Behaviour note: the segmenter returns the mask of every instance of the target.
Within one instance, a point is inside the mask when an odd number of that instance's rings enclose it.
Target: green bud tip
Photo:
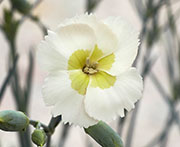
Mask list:
[[[45,132],[43,131],[45,130],[39,129],[35,129],[33,133],[32,134],[31,138],[34,144],[38,145],[36,146],[41,146],[41,147],[46,143],[47,137]]]

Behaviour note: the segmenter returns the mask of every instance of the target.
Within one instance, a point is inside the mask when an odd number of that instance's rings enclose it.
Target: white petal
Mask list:
[[[67,64],[68,60],[57,50],[58,46],[57,45],[56,47],[54,42],[58,42],[58,40],[56,39],[50,39],[54,41],[53,42],[48,40],[47,39],[47,38],[51,38],[50,37],[46,37],[46,40],[47,41],[41,41],[41,42],[38,47],[37,55],[37,59],[40,65],[44,70],[51,71],[66,70],[67,68]]]
[[[131,24],[130,24],[119,17],[110,17],[103,22],[108,25],[116,35],[118,38],[118,50],[117,50],[114,52],[115,56],[115,61],[111,68],[109,72],[113,74],[114,75],[119,74],[125,71],[129,68],[130,68],[132,64],[136,57],[138,49],[139,42],[138,37],[138,33]]]
[[[96,43],[96,40],[94,32],[88,25],[84,24],[72,24],[67,26],[59,28],[58,32],[48,31],[48,35],[46,36],[45,37],[45,41],[42,41],[38,47],[38,60],[40,64],[45,70],[49,71],[53,71],[66,70],[67,68],[68,60],[72,53],[79,49],[93,49]]]
[[[94,31],[97,39],[97,44],[99,49],[100,48],[103,52],[105,54],[109,54],[116,50],[117,48],[118,43],[118,39],[117,37],[112,31],[109,27],[109,26],[105,24],[101,21],[94,15],[93,14],[87,15],[89,14],[85,14],[83,15],[79,15],[70,19],[65,20],[65,22],[64,23],[60,25],[60,27],[65,26],[70,24],[74,24],[79,23],[86,24],[91,27]]]
[[[125,116],[124,112],[124,108],[120,109],[119,108],[118,114],[120,117],[124,117]]]
[[[128,110],[129,112],[133,107],[134,109],[134,103],[139,99],[142,97],[143,82],[141,77],[134,68],[130,68],[129,70],[123,73],[116,77],[117,78],[115,84],[111,87],[107,89],[94,88],[90,86],[88,87],[85,100],[85,109],[88,114],[92,117],[96,119],[105,121],[109,121],[116,118],[119,114],[122,118],[124,115],[124,109]]]
[[[64,55],[68,58],[74,52],[79,49],[85,49],[92,50],[94,47],[96,43],[96,37],[94,32],[92,28],[86,24],[79,23],[70,24],[65,26],[63,26],[59,27],[56,31],[56,33],[57,33],[64,52]]]
[[[79,94],[75,90],[71,88],[71,81],[67,72],[63,71],[58,72],[54,73],[53,73],[49,75],[44,84],[42,91],[44,100],[47,106],[48,105],[54,105],[54,107],[52,111],[53,116],[62,115],[63,122],[69,122],[82,127],[87,127],[91,125],[93,125],[98,122],[97,121],[88,116],[84,109],[84,96]]]

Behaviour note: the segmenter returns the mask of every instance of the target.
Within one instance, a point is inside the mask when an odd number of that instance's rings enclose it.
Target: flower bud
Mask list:
[[[31,6],[28,1],[24,0],[10,0],[11,3],[14,9],[15,9],[19,12],[23,14],[28,14],[31,8]]]
[[[6,131],[24,131],[27,127],[29,124],[29,120],[27,116],[23,113],[19,111],[7,110],[3,111],[1,111],[0,114],[0,129]]]
[[[35,129],[33,133],[32,134],[31,138],[34,144],[38,145],[36,146],[41,146],[41,147],[45,144],[47,137],[45,132],[43,131],[45,130],[39,129]]]

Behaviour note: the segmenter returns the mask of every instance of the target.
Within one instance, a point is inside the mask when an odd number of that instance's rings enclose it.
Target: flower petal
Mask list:
[[[56,31],[57,34],[60,39],[61,43],[66,54],[66,57],[69,58],[69,56],[77,50],[80,49],[88,50],[92,50],[97,42],[96,41],[96,37],[94,31],[91,27],[86,24],[78,23],[73,23],[75,24],[71,24],[64,26],[59,27]]]
[[[98,69],[103,70],[109,71],[112,67],[112,65],[115,61],[115,56],[112,52],[112,54],[110,54],[102,58],[98,61]]]
[[[63,115],[62,116],[63,123],[64,122],[69,122],[82,127],[87,127],[91,125],[93,125],[98,122],[97,121],[93,119],[85,112],[84,107],[84,96],[79,94],[78,93],[78,92],[71,88],[71,79],[70,81],[68,72],[63,71],[59,71],[61,72],[52,73],[49,75],[44,84],[42,91],[44,100],[47,106],[48,105],[54,105],[54,107],[52,111],[53,116]]]
[[[95,45],[95,46],[89,57],[89,60],[92,62],[97,62],[99,58],[100,59],[103,55],[103,54],[102,50],[98,48],[98,45]]]
[[[71,87],[79,93],[79,94],[84,95],[86,94],[86,91],[89,83],[89,79],[90,79],[89,75],[86,74],[82,72],[82,70],[77,71],[79,70],[72,72],[69,73],[69,77],[71,80]]]
[[[69,58],[68,63],[68,70],[78,70],[76,69],[82,70],[85,64],[87,59],[89,56],[90,52],[89,50],[85,50],[81,49],[82,50],[78,50],[73,53]]]
[[[66,70],[67,68],[67,64],[68,60],[57,50],[58,46],[55,46],[54,43],[50,42],[46,40],[47,41],[41,41],[41,42],[38,47],[37,55],[37,59],[40,65],[43,69],[47,71],[51,71]],[[53,41],[56,42],[56,40]],[[57,41],[58,43],[58,40]]]
[[[112,68],[107,72],[109,72],[115,75],[118,74],[119,74],[125,71],[129,68],[130,68],[137,54],[139,42],[138,37],[138,32],[128,23],[119,17],[111,17],[103,21],[105,22],[103,23],[107,24],[116,35],[118,38],[118,51],[117,49],[114,53],[115,57],[115,61],[112,66]]]
[[[99,71],[91,77],[91,86],[94,87],[98,87],[102,89],[104,89],[108,88],[112,86],[114,86],[114,85],[116,81],[116,77],[109,74],[103,71]]]
[[[116,77],[116,81],[114,85],[111,87],[106,89],[96,88],[90,85],[87,90],[86,96],[85,99],[85,109],[88,114],[92,117],[98,120],[109,121],[116,118],[118,114],[122,117],[124,116],[124,112],[123,110],[125,109],[129,111],[133,108],[134,108],[134,103],[139,99],[142,97],[142,92],[143,84],[141,76],[138,73],[135,68],[130,68],[129,70],[123,73]]]
[[[72,18],[70,19],[66,19],[63,24],[60,25],[60,27],[64,26],[75,23],[73,24],[79,23],[86,24],[92,28],[94,30],[96,38],[97,38],[97,44],[100,50],[101,49],[105,55],[109,54],[116,50],[117,48],[118,43],[118,39],[117,37],[112,31],[109,27],[109,26],[105,24],[101,21],[94,15],[93,14],[87,15],[89,14],[83,14],[85,15],[80,15]]]
[[[49,31],[47,36],[45,36],[45,41],[42,41],[38,47],[38,59],[41,65],[45,70],[50,71],[55,71],[64,70],[68,69],[68,60],[72,53],[79,49],[89,49],[89,50],[93,49],[96,43],[96,38],[94,32],[88,25],[84,24],[70,24],[72,25],[65,26],[58,29],[57,32]]]

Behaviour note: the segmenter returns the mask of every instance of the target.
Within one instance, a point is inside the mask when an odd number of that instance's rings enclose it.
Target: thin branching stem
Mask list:
[[[51,137],[55,130],[55,129],[60,122],[61,120],[61,114],[60,116],[54,117],[52,117],[50,121],[48,126],[49,130],[48,134],[47,135],[48,137],[46,147],[50,147],[51,145]]]
[[[4,0],[0,0],[0,5],[3,1]]]
[[[13,62],[13,67],[12,67],[9,69],[7,77],[6,77],[2,86],[0,90],[0,103],[2,99],[5,92],[6,88],[9,83],[10,80],[14,73],[16,68],[16,64],[17,62],[18,56],[16,56],[14,61]]]
[[[35,129],[39,123],[41,128],[42,127],[43,128],[45,132],[49,132],[49,130],[48,126],[47,126],[44,124],[38,121],[34,120],[30,120],[29,124],[33,126]]]
[[[40,5],[43,1],[44,0],[37,0],[32,6],[30,12],[26,15],[22,16],[22,17],[19,22],[19,24],[22,24],[25,20],[29,18],[37,24],[38,27],[39,25],[39,27],[42,31],[44,35],[47,35],[47,28],[41,21],[38,17],[32,15],[32,11]]]
[[[64,147],[65,142],[70,128],[69,124],[65,124],[63,127],[63,129],[61,133],[61,136],[59,142],[59,146],[57,147]]]
[[[140,105],[140,101],[136,103],[136,106],[133,112],[132,113],[131,120],[130,118],[130,123],[128,129],[127,137],[126,138],[126,142],[125,146],[127,147],[131,147],[133,136],[135,128],[137,116]],[[141,74],[143,78],[145,84],[145,80],[147,76],[150,72],[156,60],[155,58],[152,62],[150,59],[149,60],[152,50],[153,49],[149,49],[150,52],[146,52],[146,60],[145,60]]]
[[[180,121],[179,116],[175,109],[175,104],[172,98],[169,96],[168,95],[165,91],[161,84],[160,84],[159,80],[158,80],[153,72],[151,72],[150,77],[152,81],[162,96],[162,97],[168,105],[170,109],[171,113],[172,116],[174,117],[177,124],[179,128],[179,132],[180,130]]]
[[[171,111],[168,116],[170,116],[170,118],[168,118],[166,123],[164,127],[161,132],[150,141],[145,147],[152,147],[156,145],[166,138],[167,134],[169,131],[173,123],[174,119],[175,118],[171,115]]]
[[[143,40],[146,32],[146,25],[144,22],[143,27],[141,30],[140,36],[139,37],[140,43],[138,47],[138,51],[137,56],[133,64],[133,66],[137,66],[137,62],[141,53]],[[123,117],[125,118],[119,118],[118,130],[118,134],[121,135],[124,127],[125,122],[127,117]],[[137,107],[136,109],[138,109]]]
[[[92,13],[101,1],[102,0],[86,0],[86,12],[91,13]]]

